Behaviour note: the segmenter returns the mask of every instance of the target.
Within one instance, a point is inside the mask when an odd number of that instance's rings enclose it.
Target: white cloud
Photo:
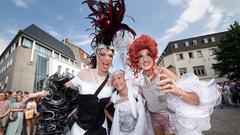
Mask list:
[[[211,15],[206,26],[207,30],[210,31],[214,31],[214,30],[221,21],[223,17],[222,11],[219,9],[215,8],[211,6],[209,9],[209,13],[211,13]]]
[[[170,40],[174,35],[179,34],[183,32],[187,29],[188,29],[190,23],[194,23],[194,22],[198,21],[203,18],[204,14],[205,15],[209,8],[210,4],[209,0],[190,0],[187,7],[180,16],[176,22],[176,24],[165,31],[166,35],[162,38],[160,40],[165,42]]]
[[[186,22],[187,23],[192,23],[197,21],[201,19],[204,15],[208,9],[210,5],[209,0],[191,0],[189,3],[188,7],[181,15],[179,19],[182,21]]]
[[[234,22],[229,22],[230,18],[235,16],[236,15],[240,13],[239,7],[240,3],[240,1],[238,0],[230,0],[232,1],[226,0],[220,0],[222,1],[216,0],[211,0],[211,5],[209,9],[209,12],[211,15],[206,26],[206,29],[211,32],[212,31],[216,31],[216,29],[223,30],[227,30],[227,29],[231,23],[233,23]],[[220,27],[219,25],[221,23],[222,23]],[[218,25],[219,27],[217,27]]]
[[[180,0],[168,0],[169,3],[173,5],[183,4],[182,3],[182,1]]]
[[[29,5],[27,4],[25,0],[12,0],[15,5],[19,7],[25,8],[25,9],[29,8]]]
[[[61,20],[60,21],[65,19],[62,15],[58,15],[56,16],[57,20]]]

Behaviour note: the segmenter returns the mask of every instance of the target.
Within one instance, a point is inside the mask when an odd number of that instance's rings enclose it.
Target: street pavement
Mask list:
[[[240,106],[236,107],[230,106],[232,107],[227,106],[223,108],[225,109],[221,109],[220,107],[216,107],[214,110],[213,114],[211,116],[211,125],[212,125],[211,129],[205,132],[204,131],[204,135],[240,135]]]

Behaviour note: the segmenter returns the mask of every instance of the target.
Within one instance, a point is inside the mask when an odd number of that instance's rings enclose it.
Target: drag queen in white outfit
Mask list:
[[[177,135],[201,135],[204,130],[210,129],[210,115],[212,114],[214,106],[218,105],[221,100],[221,95],[217,89],[216,85],[212,80],[209,82],[204,82],[199,80],[198,77],[193,74],[186,74],[179,78],[172,72],[167,69],[163,68],[157,67],[155,62],[157,57],[157,42],[150,37],[146,35],[142,35],[142,36],[135,40],[129,47],[128,56],[129,54],[129,65],[135,75],[139,80],[139,84],[142,88],[144,98],[145,97],[148,110],[151,114],[151,118],[156,135],[160,135],[165,134],[172,135],[173,133]]]

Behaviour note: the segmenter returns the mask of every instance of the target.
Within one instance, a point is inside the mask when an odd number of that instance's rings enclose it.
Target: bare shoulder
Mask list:
[[[82,69],[78,72],[77,76],[80,76],[78,77],[83,76],[89,75],[92,69]]]

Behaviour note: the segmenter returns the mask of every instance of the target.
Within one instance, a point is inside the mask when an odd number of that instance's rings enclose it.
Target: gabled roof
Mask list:
[[[64,54],[69,57],[73,59],[75,59],[75,57],[73,51],[67,46],[60,41],[55,38],[35,25],[36,24],[33,24],[29,26],[23,30],[19,31],[33,38],[34,39],[38,40],[38,41],[43,43],[47,45],[49,47],[60,52],[60,53]]]

